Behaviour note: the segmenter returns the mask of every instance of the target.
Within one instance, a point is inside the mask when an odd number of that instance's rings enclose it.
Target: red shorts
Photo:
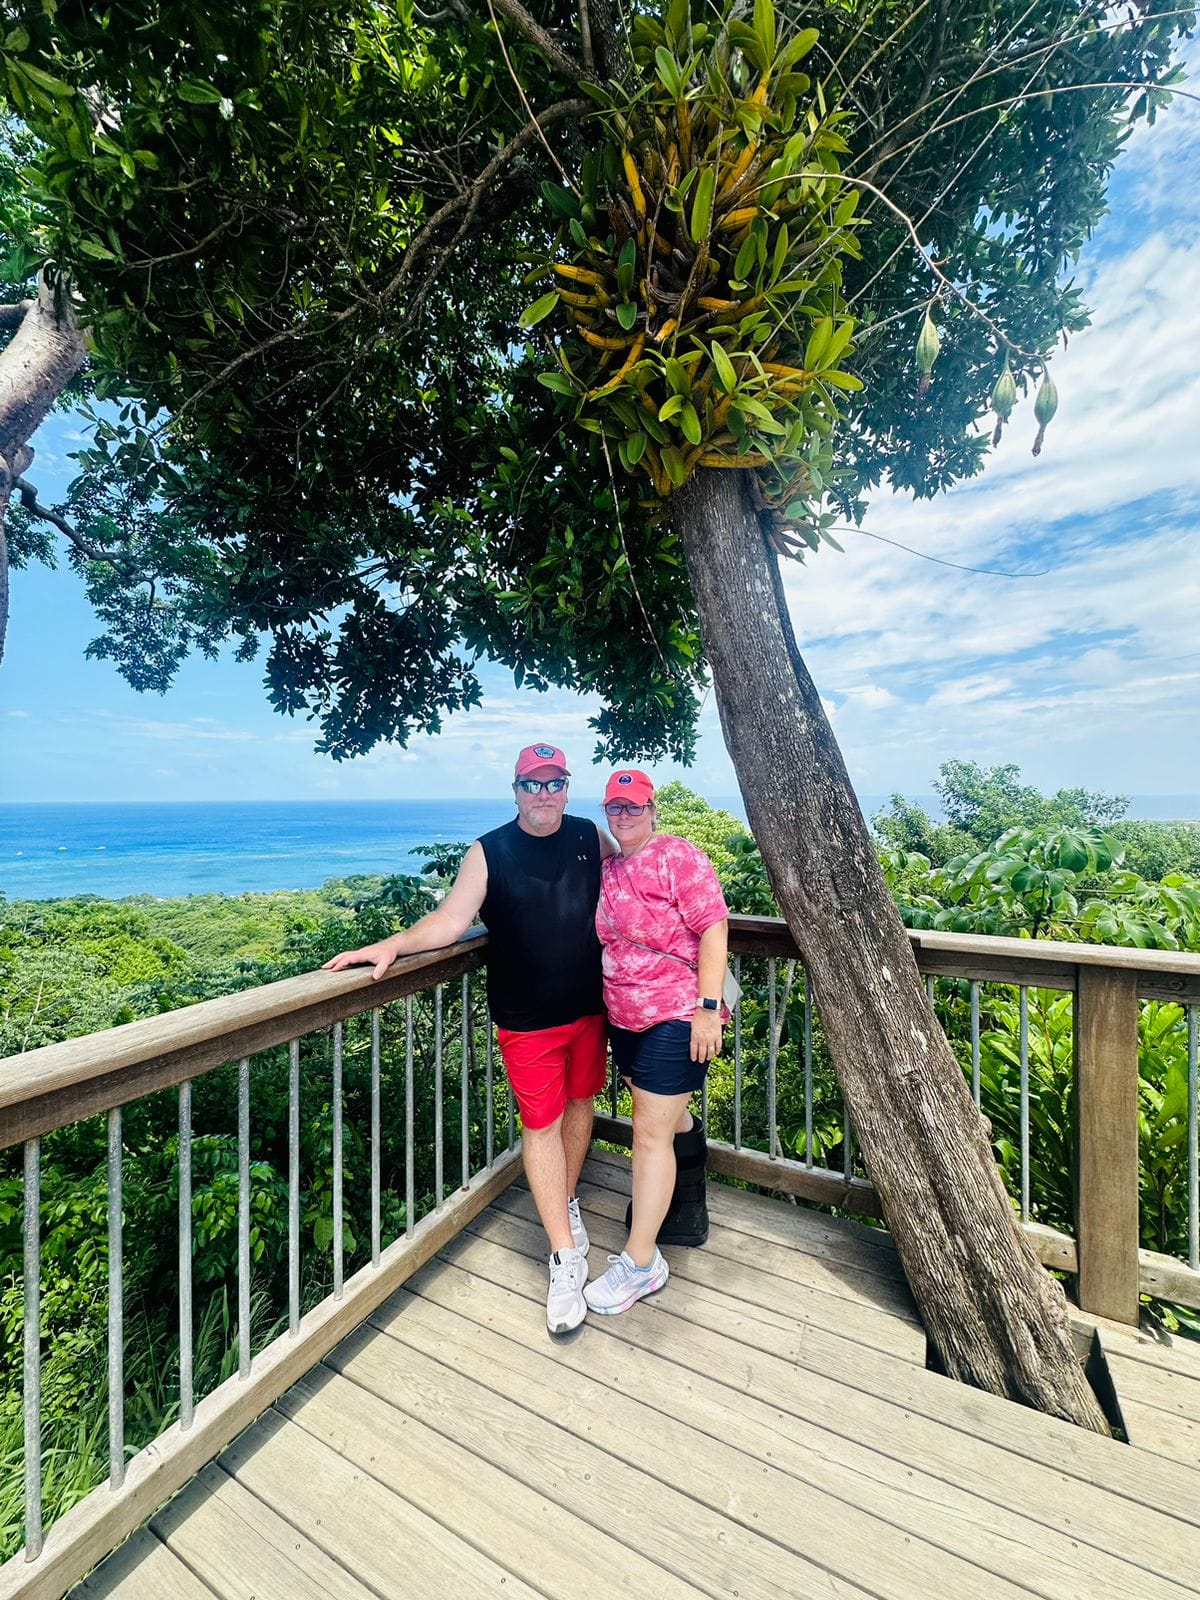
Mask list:
[[[497,1036],[502,1058],[526,1128],[537,1130],[552,1125],[563,1113],[567,1099],[583,1099],[596,1095],[605,1085],[607,1074],[607,1027],[604,1015],[583,1016],[573,1023],[535,1031],[514,1031],[498,1027]]]

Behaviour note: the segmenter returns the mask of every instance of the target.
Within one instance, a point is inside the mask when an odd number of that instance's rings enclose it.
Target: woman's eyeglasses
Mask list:
[[[529,778],[522,778],[515,781],[514,786],[529,795],[536,795],[545,790],[551,794],[557,794],[566,789],[568,780],[564,778],[558,778],[550,780],[536,780]]]
[[[625,802],[611,802],[605,804],[603,810],[608,817],[615,818],[626,813],[631,818],[639,817],[647,810],[647,806]]]

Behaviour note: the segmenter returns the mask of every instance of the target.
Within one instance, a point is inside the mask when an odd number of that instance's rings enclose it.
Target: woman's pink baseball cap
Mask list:
[[[526,776],[543,766],[557,767],[565,777],[570,775],[565,756],[561,749],[548,743],[538,743],[521,749],[516,760],[514,775],[516,779]]]
[[[635,769],[623,769],[616,771],[608,781],[604,796],[604,804],[614,801],[624,801],[639,805],[647,805],[653,801],[655,792],[653,783],[645,772]]]

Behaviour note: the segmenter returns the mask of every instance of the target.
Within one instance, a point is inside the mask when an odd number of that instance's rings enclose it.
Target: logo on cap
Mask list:
[[[628,785],[632,783],[632,775],[628,773],[623,773],[618,776],[617,781],[620,785]]]
[[[534,754],[544,759],[548,759],[556,754],[555,748],[543,745],[534,747]]]

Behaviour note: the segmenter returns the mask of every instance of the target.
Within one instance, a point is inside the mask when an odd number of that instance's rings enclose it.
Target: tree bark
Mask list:
[[[830,724],[794,640],[776,558],[768,549],[739,471],[700,471],[670,499],[669,515],[683,543],[726,742],[774,891],[805,962],[849,1115],[933,1347],[950,1376],[1106,1434],[1108,1427],[1073,1350],[1064,1294],[1036,1259],[1017,1222],[960,1066],[928,1002],[908,939],[878,864]]]
[[[28,441],[85,359],[85,343],[75,321],[66,285],[55,288],[46,269],[42,269],[36,301],[30,302],[11,341],[0,353],[0,662],[3,658],[9,610],[9,560],[5,528],[8,505],[15,481],[27,470],[33,458]]]

